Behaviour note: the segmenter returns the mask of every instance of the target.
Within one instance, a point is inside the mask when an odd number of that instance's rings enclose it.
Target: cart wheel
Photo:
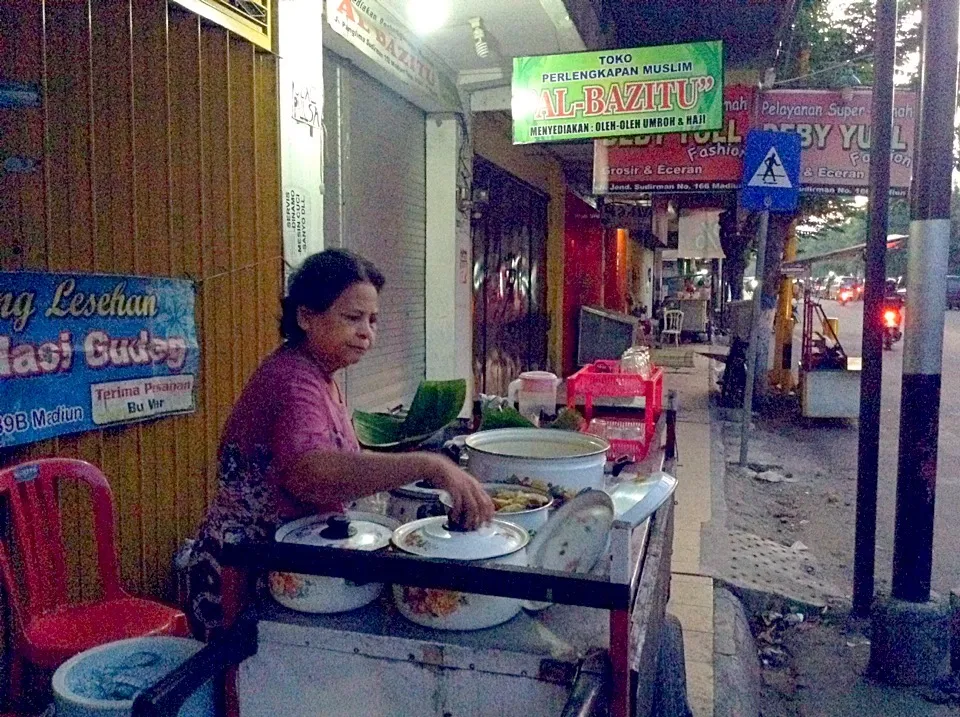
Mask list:
[[[674,616],[667,614],[664,619],[658,655],[657,676],[651,713],[652,717],[693,717],[687,701],[684,648],[680,621]]]

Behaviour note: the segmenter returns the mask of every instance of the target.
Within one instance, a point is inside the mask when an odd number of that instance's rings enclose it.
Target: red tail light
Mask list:
[[[884,317],[885,325],[889,327],[895,327],[899,325],[900,317],[898,312],[894,310],[885,310]]]

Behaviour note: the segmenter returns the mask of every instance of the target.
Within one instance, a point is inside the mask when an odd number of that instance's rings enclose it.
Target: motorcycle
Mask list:
[[[903,315],[903,311],[902,307],[890,306],[884,306],[883,321],[884,325],[883,342],[883,348],[890,351],[893,347],[893,344],[902,338],[901,326]]]
[[[838,301],[840,304],[842,306],[853,300],[854,294],[852,289],[845,288],[840,290],[838,294]]]

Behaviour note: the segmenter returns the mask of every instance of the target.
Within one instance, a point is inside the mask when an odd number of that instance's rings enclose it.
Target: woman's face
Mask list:
[[[317,313],[305,307],[299,307],[297,316],[298,324],[305,334],[305,346],[324,368],[333,372],[357,363],[375,342],[379,309],[379,296],[375,287],[367,282],[357,282],[348,287],[325,312]]]

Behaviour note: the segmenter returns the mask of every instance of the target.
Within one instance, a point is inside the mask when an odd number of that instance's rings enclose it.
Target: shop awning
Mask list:
[[[782,266],[783,271],[788,272],[792,269],[798,269],[810,266],[816,263],[839,260],[858,257],[862,257],[866,249],[865,242],[852,246],[827,252],[798,257],[795,261],[785,262]],[[908,236],[903,234],[890,234],[887,238],[887,250],[900,249],[905,246]]]

